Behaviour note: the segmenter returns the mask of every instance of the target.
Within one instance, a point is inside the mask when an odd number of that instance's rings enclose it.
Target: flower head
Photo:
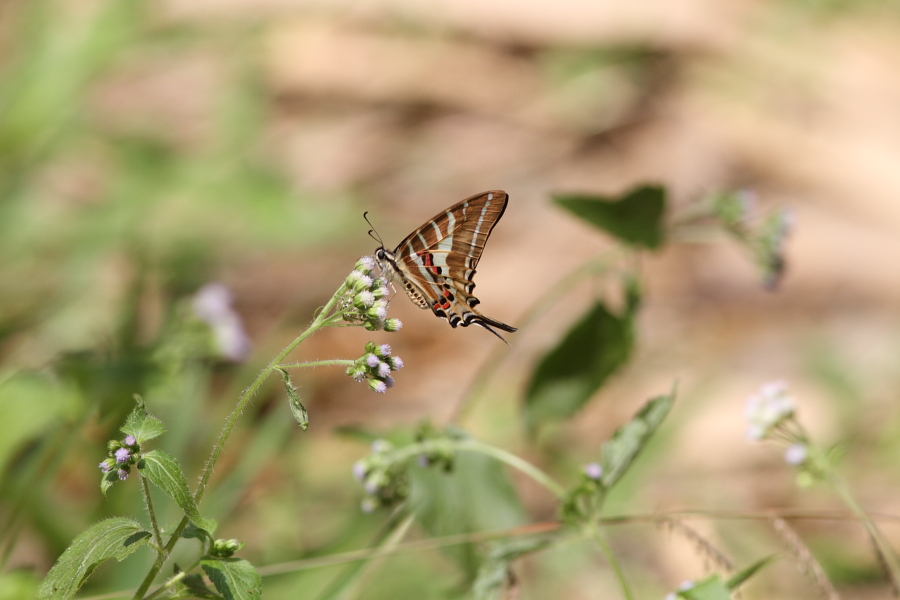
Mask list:
[[[131,457],[130,451],[127,448],[123,447],[115,451],[114,455],[117,463],[126,463]]]
[[[784,459],[787,464],[794,466],[799,466],[806,462],[808,455],[808,451],[806,445],[799,443],[794,443],[785,450]]]
[[[365,359],[366,365],[373,369],[377,368],[381,363],[378,357],[374,354],[368,354]]]
[[[603,471],[602,466],[595,462],[587,464],[584,468],[584,472],[587,477],[593,480],[598,481],[602,477]]]
[[[762,439],[774,428],[793,415],[794,409],[794,401],[787,391],[787,384],[783,381],[776,381],[765,384],[761,387],[758,393],[751,396],[747,399],[745,414],[748,420],[747,436],[751,439],[758,440]]]
[[[402,323],[399,319],[395,318],[390,318],[385,320],[383,327],[385,331],[392,332],[399,331],[402,327]]]
[[[380,362],[377,368],[377,376],[383,379],[388,377],[391,373],[391,369],[389,364],[384,362]]]
[[[388,344],[382,344],[377,347],[375,351],[376,355],[383,358],[391,355],[391,346]]]
[[[230,291],[223,283],[209,283],[201,288],[194,296],[193,305],[193,311],[196,316],[207,324],[212,330],[216,349],[223,358],[235,362],[240,362],[246,359],[250,352],[251,346],[249,337],[244,329],[242,321],[238,313],[232,307],[233,297]]]
[[[123,481],[127,479],[129,472],[128,470],[123,468],[118,470],[118,476],[119,480]]]
[[[369,386],[374,392],[379,393],[385,393],[387,388],[385,382],[374,379],[370,379],[369,382]]]
[[[127,435],[123,440],[123,444],[126,446],[133,446],[137,444],[135,437],[131,435]]]

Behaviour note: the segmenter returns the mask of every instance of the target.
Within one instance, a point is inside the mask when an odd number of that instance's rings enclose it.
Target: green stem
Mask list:
[[[226,442],[243,410],[268,377],[293,350],[314,333],[323,327],[333,324],[340,316],[330,314],[346,289],[345,282],[335,293],[329,301],[316,315],[311,325],[279,353],[259,374],[250,386],[244,391],[237,404],[229,416],[223,429],[214,445],[194,495],[195,503],[199,505],[214,468],[220,456]],[[189,518],[185,516],[176,528],[165,547],[163,553],[159,553],[156,560],[132,598],[137,600],[143,597],[164,564],[167,557],[189,523]]]
[[[345,359],[334,359],[330,360],[315,361],[300,363],[291,363],[279,364],[277,368],[287,369],[323,366],[351,366],[355,364],[355,360]]]
[[[633,600],[633,596],[623,571],[611,548],[596,523],[591,523],[586,529],[585,533],[587,537],[597,542],[607,561],[611,566],[624,595],[626,600]]]
[[[159,551],[163,551],[163,543],[154,508],[147,478],[142,475],[140,476],[142,492],[150,519],[154,537]]]

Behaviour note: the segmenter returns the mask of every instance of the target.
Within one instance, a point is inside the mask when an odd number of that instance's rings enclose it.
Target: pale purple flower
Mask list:
[[[387,388],[390,388],[394,387],[395,381],[393,377],[389,376],[388,376],[384,378],[384,382]]]
[[[368,470],[365,461],[360,460],[355,463],[354,464],[352,469],[353,475],[357,480],[361,482],[365,479],[367,471]]]
[[[382,363],[376,355],[370,353],[366,357],[366,363],[370,368],[375,369]]]
[[[404,364],[403,360],[399,357],[393,356],[395,357],[390,357],[390,362],[392,370],[399,370],[403,368]]]
[[[382,361],[377,368],[377,372],[379,377],[384,378],[388,377],[391,372],[390,365]]]
[[[799,466],[806,462],[808,455],[807,447],[801,443],[795,443],[787,448],[784,454],[784,459],[787,464],[794,466]]]
[[[365,272],[369,272],[373,270],[375,265],[374,257],[368,256],[363,256],[357,261],[357,266],[362,268]]]
[[[589,478],[596,481],[602,477],[603,471],[602,466],[595,462],[585,465],[584,470],[585,475]]]
[[[99,463],[98,467],[103,473],[107,473],[111,470],[111,466],[105,461]]]
[[[376,354],[381,357],[385,357],[390,356],[392,350],[390,344],[383,344],[378,346],[376,350]]]
[[[125,463],[129,460],[131,456],[129,450],[123,447],[116,450],[114,454],[117,463]]]
[[[384,330],[390,332],[394,332],[399,331],[402,327],[402,323],[399,319],[395,318],[390,318],[385,321],[383,326]]]
[[[131,435],[127,435],[123,442],[125,446],[133,446],[137,443],[135,437]]]
[[[212,330],[216,349],[222,357],[235,362],[240,362],[246,359],[250,352],[251,346],[249,337],[245,331],[240,317],[232,307],[233,297],[229,289],[221,283],[209,283],[201,288],[195,295],[193,302],[193,310],[196,316],[209,325]]]
[[[751,396],[747,399],[745,414],[748,421],[747,434],[748,438],[755,440],[763,439],[769,431],[794,414],[794,401],[787,391],[787,386],[785,382],[780,380],[764,384],[758,393]]]
[[[364,484],[364,488],[367,493],[374,495],[378,491],[381,486],[380,478],[376,477],[370,477],[366,479]]]
[[[129,472],[125,469],[119,469],[118,472],[118,476],[119,480],[123,481],[127,479]]]
[[[355,302],[363,307],[367,308],[371,307],[374,303],[376,299],[374,294],[371,291],[365,290],[356,295]]]
[[[678,590],[681,591],[686,591],[691,589],[695,587],[695,582],[691,580],[685,580],[679,585]]]

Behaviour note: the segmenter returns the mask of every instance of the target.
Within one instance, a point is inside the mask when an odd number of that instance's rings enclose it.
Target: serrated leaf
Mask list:
[[[551,543],[552,539],[544,537],[536,538],[514,538],[495,543],[487,558],[479,569],[477,577],[472,587],[473,595],[476,600],[497,600],[501,599],[510,582],[510,568],[513,561],[522,556],[543,549]]]
[[[134,436],[139,445],[149,440],[157,437],[165,432],[165,426],[161,421],[147,412],[143,399],[139,395],[135,395],[136,406],[128,416],[125,423],[120,429],[124,434]]]
[[[619,316],[610,312],[602,302],[597,302],[567,333],[557,346],[544,355],[531,377],[525,397],[525,418],[531,429],[549,419],[565,419],[576,413],[599,390],[609,377],[629,359],[633,346],[633,320],[631,311]]]
[[[440,536],[513,527],[527,523],[527,517],[506,471],[500,463],[486,455],[470,452],[460,452],[456,458],[453,471],[449,473],[442,469],[411,466],[409,472],[411,485],[410,494],[410,505],[419,523],[433,536]],[[480,553],[473,543],[460,546],[448,547],[444,551],[454,559],[474,578],[480,565]]]
[[[175,458],[159,450],[154,450],[143,455],[138,464],[141,473],[162,490],[180,506],[191,520],[196,522],[201,520],[200,514],[195,503],[182,470]]]
[[[680,591],[677,596],[686,600],[731,600],[731,595],[728,588],[716,574],[696,583],[691,589]]]
[[[309,420],[307,410],[301,401],[294,385],[293,385],[287,370],[280,368],[276,369],[281,372],[286,390],[288,395],[290,409],[295,419],[298,423],[303,431],[308,430]]]
[[[604,470],[600,481],[606,489],[610,489],[624,473],[658,427],[664,420],[674,402],[675,394],[674,389],[670,394],[653,398],[638,412],[632,420],[621,427],[615,432],[612,438],[603,445],[601,464]]]
[[[754,575],[760,570],[776,559],[776,555],[770,555],[759,560],[753,563],[749,566],[743,569],[729,578],[726,583],[727,588],[731,590],[735,590],[747,580]]]
[[[658,248],[663,242],[664,234],[662,219],[665,207],[666,188],[659,186],[640,186],[617,198],[589,195],[562,195],[553,197],[556,203],[591,224],[603,230],[629,245],[653,249]]]
[[[219,593],[227,600],[257,600],[261,597],[262,583],[261,578],[254,566],[245,560],[236,558],[221,558],[205,557],[200,562],[201,566]]]
[[[39,588],[38,595],[39,600],[65,600],[73,597],[95,567],[104,561],[111,558],[121,561],[141,546],[149,542],[151,538],[151,533],[143,529],[140,523],[132,519],[121,517],[117,517],[102,521],[92,526],[78,536],[59,558]]]

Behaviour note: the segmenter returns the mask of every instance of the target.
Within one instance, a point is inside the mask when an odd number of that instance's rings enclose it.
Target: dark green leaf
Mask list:
[[[139,445],[160,435],[165,432],[165,428],[162,422],[148,413],[142,399],[139,395],[135,395],[136,406],[127,418],[125,423],[120,430],[127,435],[133,435]]]
[[[190,519],[196,522],[201,520],[200,515],[188,486],[186,479],[176,459],[159,450],[154,450],[143,455],[138,465],[142,474],[161,489],[181,507]]]
[[[607,378],[626,362],[630,355],[633,345],[633,326],[631,313],[618,316],[610,312],[602,302],[599,302],[572,327],[560,343],[543,357],[533,374],[526,393],[525,404],[526,421],[532,429],[546,420],[568,418],[578,411],[605,382]]]
[[[473,595],[476,600],[500,600],[513,580],[510,569],[512,562],[522,556],[543,549],[552,542],[552,538],[544,537],[535,537],[533,538],[512,538],[496,543],[479,569],[477,577],[473,585]]]
[[[218,558],[206,557],[201,560],[201,566],[219,593],[227,600],[257,600],[261,597],[262,585],[261,577],[253,565],[245,560],[236,558]]]
[[[185,597],[193,597],[210,600],[216,600],[223,597],[209,589],[202,577],[199,573],[195,573],[186,576],[182,581],[189,595]]]
[[[526,523],[527,519],[515,490],[504,468],[495,460],[484,455],[470,452],[460,452],[457,456],[453,471],[449,473],[442,469],[411,466],[409,472],[411,485],[410,503],[418,521],[432,536],[440,536],[488,530],[510,528]],[[461,546],[447,548],[446,552],[464,568],[470,577],[474,577],[479,567],[480,557],[476,547],[472,543]]]
[[[747,580],[754,575],[760,570],[775,560],[776,556],[774,555],[770,555],[759,560],[753,563],[749,566],[743,569],[728,579],[726,586],[731,590],[735,590]]]
[[[280,368],[276,368],[282,375],[288,396],[290,409],[295,419],[298,423],[302,430],[306,431],[308,427],[309,421],[307,410],[300,399],[296,389],[293,385],[287,370]]]
[[[59,558],[42,583],[38,593],[39,600],[65,600],[74,596],[92,570],[103,561],[112,558],[121,561],[141,546],[149,542],[151,537],[150,532],[144,531],[140,523],[132,519],[117,517],[97,523],[78,536]]]
[[[605,231],[630,245],[652,249],[660,247],[664,236],[662,218],[665,207],[665,188],[658,186],[641,186],[630,191],[618,198],[580,195],[563,195],[553,197],[556,203],[595,226]]]
[[[651,399],[637,414],[632,420],[618,429],[610,440],[603,445],[601,462],[603,469],[601,481],[605,489],[610,489],[625,472],[631,463],[667,415],[674,401],[675,395],[674,389],[670,394]]]
[[[691,589],[679,592],[678,597],[687,600],[731,600],[731,596],[729,590],[716,574],[696,583]]]

